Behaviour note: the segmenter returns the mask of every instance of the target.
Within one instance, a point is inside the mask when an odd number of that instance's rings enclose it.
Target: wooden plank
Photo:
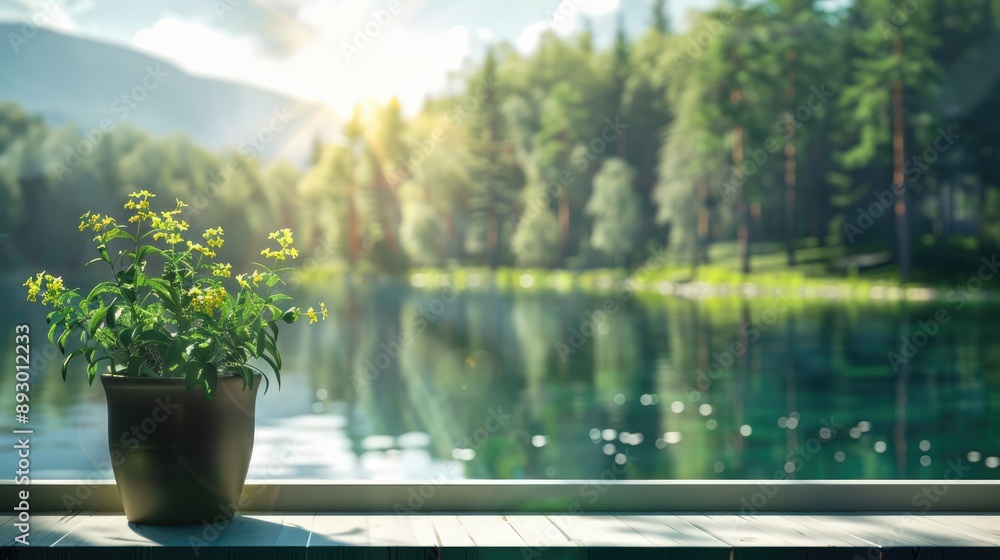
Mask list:
[[[934,547],[934,543],[923,539],[919,535],[908,529],[903,516],[889,515],[880,516],[866,515],[824,515],[820,516],[807,516],[813,520],[880,547]]]
[[[769,533],[755,526],[751,521],[739,516],[731,515],[680,515],[678,517],[732,547],[782,547],[795,546],[795,543],[787,538]]]
[[[594,531],[600,534],[615,547],[650,547],[655,545],[649,540],[621,520],[610,514],[600,515],[587,514],[580,516],[581,520]]]
[[[564,533],[546,517],[542,515],[526,515],[515,514],[503,516],[529,547],[565,547],[574,545]]]
[[[283,523],[284,515],[241,515],[236,516],[227,522],[222,522],[210,527],[204,526],[195,530],[210,539],[216,529],[220,528],[218,539],[212,539],[212,546],[240,546],[244,547],[259,546],[274,546],[281,531]]]
[[[739,516],[744,520],[755,530],[767,533],[786,542],[791,546],[809,548],[821,548],[839,546],[853,548],[865,548],[871,545],[866,542],[849,535],[832,533],[829,529],[817,529],[818,523],[808,528],[794,522],[783,516],[773,515],[754,515],[752,516]]]
[[[677,516],[669,515],[655,515],[648,517],[664,525],[667,529],[665,533],[660,533],[686,547],[725,548],[730,548],[727,544]]]
[[[799,531],[806,535],[810,536],[816,540],[824,543],[828,546],[858,548],[866,548],[872,546],[872,543],[840,531],[831,530],[829,527],[803,516],[790,515],[786,516],[780,516],[783,522],[795,527]]]
[[[958,530],[954,528],[932,520],[925,515],[912,516],[908,521],[907,529],[919,534],[922,539],[934,542],[936,546],[955,547],[991,547],[997,544],[995,537],[977,530],[971,526],[967,526],[969,530]]]
[[[118,543],[114,537],[122,532],[122,527],[127,525],[126,519],[120,515],[83,515],[80,524],[71,532],[54,541],[50,546],[57,547],[98,546],[114,546]]]
[[[308,546],[316,514],[310,513],[309,514],[289,515],[284,518],[281,530],[276,538],[275,546],[292,546],[299,547]]]
[[[503,517],[498,515],[460,515],[458,518],[477,547],[522,547],[526,546],[525,542]]]
[[[651,516],[637,515],[616,515],[617,518],[644,537],[657,547],[710,547],[729,548],[725,543],[713,538],[699,529],[676,519],[669,525]],[[700,544],[692,544],[691,538],[702,540]]]
[[[418,546],[416,536],[407,517],[395,514],[369,515],[369,541],[372,546],[385,547],[413,547]]]
[[[614,547],[614,543],[607,539],[604,535],[594,531],[579,515],[559,514],[545,516],[564,533],[568,537],[570,541],[578,546],[589,547]]]
[[[31,546],[50,546],[55,542],[72,533],[89,515],[73,513],[66,515],[33,515],[30,521],[29,542]],[[10,533],[5,526],[5,538],[0,546],[15,546],[14,538],[21,534],[12,524]]]
[[[315,517],[308,547],[349,546],[369,546],[369,520],[368,516],[319,514]]]
[[[974,515],[935,515],[927,517],[932,521],[945,524],[958,530],[965,532],[971,527],[974,532],[966,533],[979,538],[990,540],[996,544],[1000,545],[1000,516]]]
[[[426,547],[440,547],[441,545],[434,527],[433,521],[429,516],[420,514],[414,514],[409,516],[410,525],[414,535],[417,546]]]
[[[457,516],[451,515],[434,515],[430,517],[441,547],[472,547],[476,545],[468,532]]]

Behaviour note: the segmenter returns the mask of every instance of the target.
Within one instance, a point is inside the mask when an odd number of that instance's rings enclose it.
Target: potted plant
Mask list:
[[[63,379],[72,360],[85,359],[90,384],[102,370],[100,377],[107,396],[109,445],[114,474],[127,518],[136,523],[177,525],[231,517],[236,512],[252,453],[256,395],[261,381],[269,385],[268,375],[255,364],[265,365],[280,386],[281,356],[276,346],[280,323],[293,323],[305,316],[313,323],[328,315],[324,303],[303,312],[299,307],[278,308],[278,304],[292,298],[273,290],[288,269],[279,265],[298,256],[290,229],[279,230],[268,236],[273,245],[261,251],[263,261],[254,272],[232,276],[232,265],[218,262],[216,251],[225,244],[223,228],[207,229],[196,242],[184,238],[190,226],[180,217],[185,204],[177,199],[174,209],[155,213],[150,206],[155,194],[144,190],[128,195],[129,225],[119,223],[112,217],[88,212],[81,217],[80,231],[93,230],[98,257],[86,264],[107,267],[112,278],[84,291],[66,288],[62,279],[42,272],[27,280],[28,300],[50,306],[48,338],[66,357],[62,365]],[[72,335],[82,344],[71,350],[66,347]],[[117,244],[122,249],[112,253],[111,246]]]

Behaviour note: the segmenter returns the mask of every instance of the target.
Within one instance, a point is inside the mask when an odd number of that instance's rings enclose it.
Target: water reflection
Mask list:
[[[615,301],[614,312],[605,312],[608,299],[580,294],[463,292],[440,286],[415,291],[389,281],[360,283],[336,282],[307,296],[326,300],[332,311],[329,322],[283,331],[284,385],[260,398],[252,478],[385,479],[498,478],[592,479],[610,473],[619,478],[941,478],[952,461],[971,466],[968,478],[999,478],[1000,434],[993,416],[1000,405],[1000,349],[994,343],[1000,333],[991,308],[967,306],[902,364],[891,364],[887,356],[936,312],[935,305],[815,303],[782,307],[769,300],[689,300],[672,297]],[[37,478],[109,478],[103,391],[87,388],[83,371],[70,371],[70,383],[61,382],[57,358],[33,373],[33,475]],[[43,317],[11,295],[3,328],[12,333],[17,318],[31,321],[35,354],[43,352]],[[12,386],[0,387],[0,400],[10,403]],[[13,347],[4,345],[5,360],[11,364]]]

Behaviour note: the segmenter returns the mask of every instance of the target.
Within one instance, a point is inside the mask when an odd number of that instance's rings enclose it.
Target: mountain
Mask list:
[[[0,101],[13,101],[29,112],[40,114],[53,126],[71,121],[83,133],[99,126],[102,120],[133,125],[158,136],[182,131],[200,145],[213,150],[232,148],[255,152],[264,160],[285,158],[299,165],[307,161],[314,137],[332,138],[340,128],[337,116],[326,105],[302,101],[242,84],[188,74],[171,63],[127,48],[41,29],[25,42],[11,42],[11,33],[21,37],[22,25],[0,22],[0,35],[5,43],[0,50]]]

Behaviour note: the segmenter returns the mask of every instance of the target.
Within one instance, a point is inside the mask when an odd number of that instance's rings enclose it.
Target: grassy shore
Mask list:
[[[794,296],[801,299],[915,301],[941,300],[957,289],[966,289],[977,299],[991,299],[999,293],[986,282],[965,287],[979,268],[979,253],[965,248],[952,249],[948,260],[929,270],[915,270],[915,280],[902,282],[890,253],[861,251],[842,246],[822,246],[806,240],[796,249],[796,265],[789,266],[781,244],[757,244],[752,247],[751,274],[739,273],[738,249],[735,243],[719,243],[712,246],[707,264],[692,266],[690,256],[653,250],[646,258],[625,268],[594,268],[577,270],[505,267],[492,270],[485,267],[461,266],[411,269],[407,274],[409,283],[417,289],[430,289],[450,285],[462,290],[496,289],[511,292],[580,292],[597,294],[632,293],[639,297],[674,295],[692,298],[730,298]],[[316,281],[333,280],[322,271],[312,271]]]

